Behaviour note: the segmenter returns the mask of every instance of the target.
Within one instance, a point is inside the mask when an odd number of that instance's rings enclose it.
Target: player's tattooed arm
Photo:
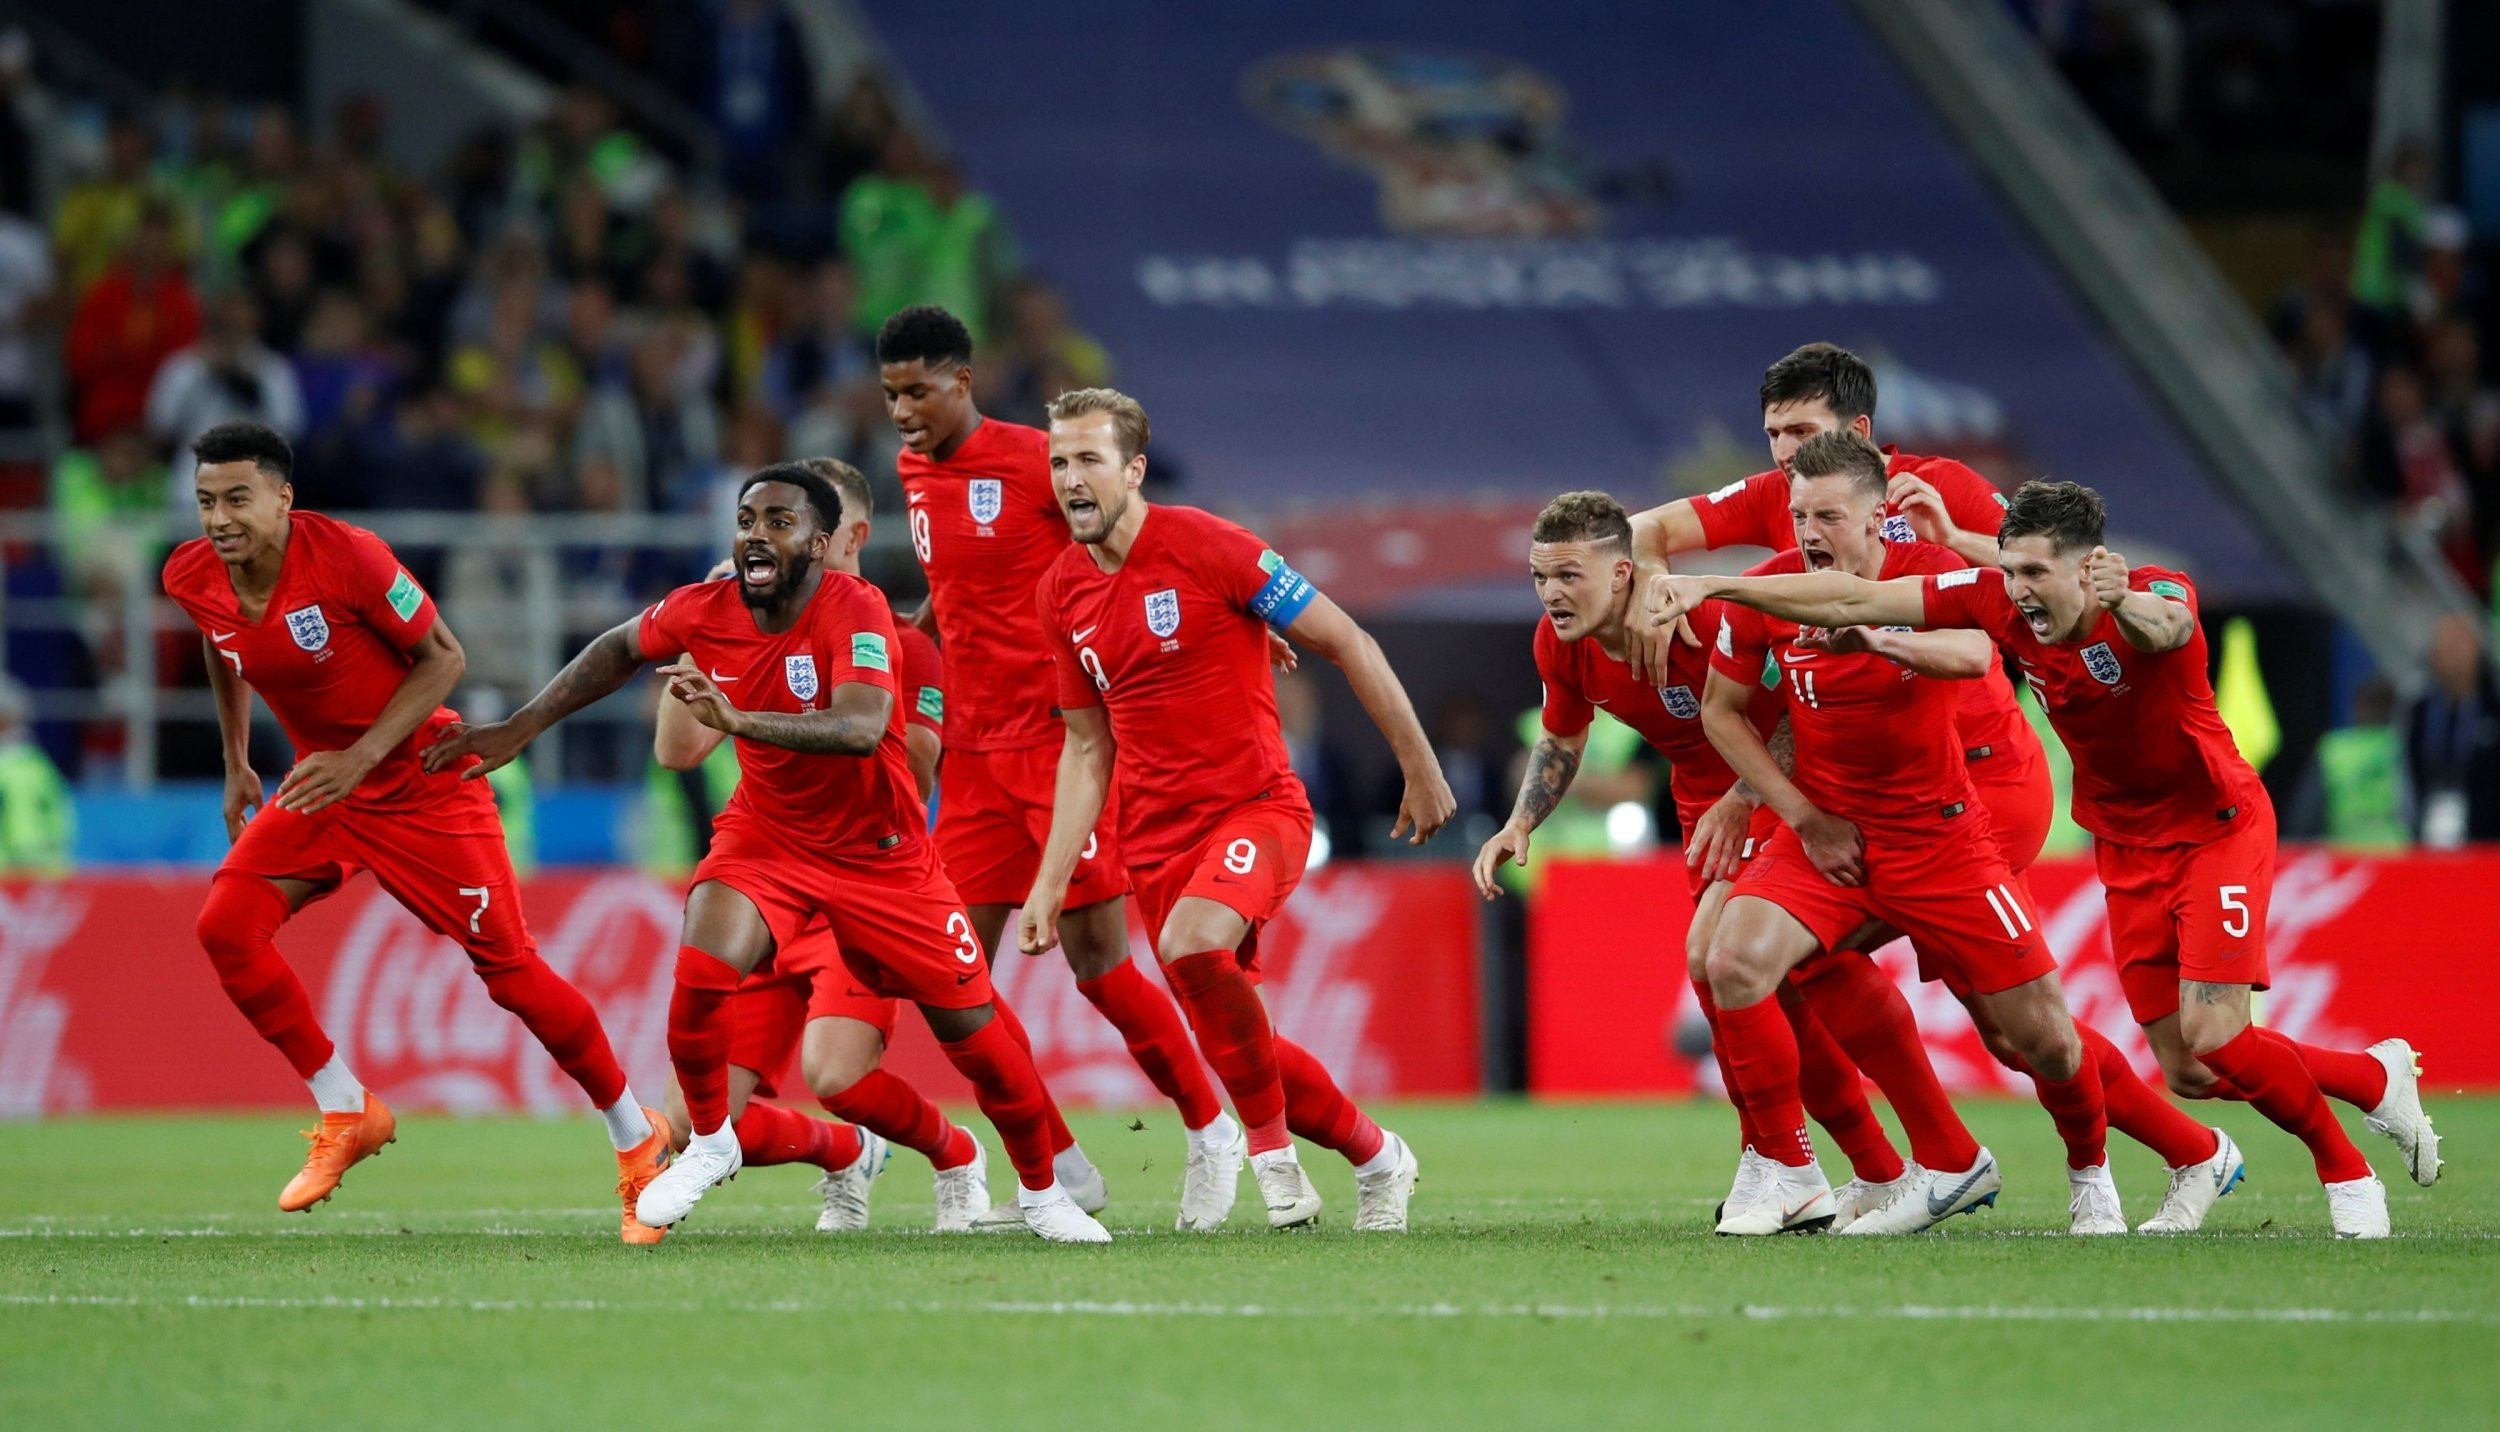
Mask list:
[[[1778,770],[1784,775],[1793,775],[1795,763],[1793,726],[1784,714],[1766,741],[1766,747]],[[1758,807],[1765,803],[1761,793],[1741,778],[1732,787],[1734,794],[1752,806]]]
[[[716,690],[679,696],[693,706],[697,718],[736,737],[808,754],[866,756],[875,753],[887,730],[895,698],[892,690],[867,682],[844,682],[832,688],[823,711],[788,713],[741,711],[719,698]],[[690,683],[681,675],[672,681],[672,691]],[[707,688],[710,682],[697,671],[693,677]]]
[[[623,687],[647,660],[639,641],[638,616],[617,625],[585,647],[530,701],[504,721],[479,725],[455,723],[420,755],[426,772],[433,773],[475,760],[462,773],[464,779],[479,779],[511,761],[536,735],[581,708]]]
[[[1472,868],[1479,892],[1488,900],[1500,894],[1497,873],[1504,863],[1515,863],[1524,867],[1533,832],[1553,813],[1573,783],[1589,737],[1585,729],[1567,736],[1545,731],[1527,754],[1521,786],[1510,818],[1480,849]]]

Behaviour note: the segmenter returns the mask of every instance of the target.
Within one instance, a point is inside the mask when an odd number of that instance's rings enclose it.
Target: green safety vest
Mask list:
[[[0,743],[0,872],[15,875],[63,876],[70,870],[75,820],[68,786],[47,755],[30,741],[20,739]]]
[[[488,774],[487,780],[498,807],[506,839],[509,858],[517,877],[526,878],[534,873],[537,855],[533,788],[526,761],[517,758]]]
[[[2326,808],[2325,835],[2328,842],[2341,849],[2383,851],[2404,849],[2410,843],[2402,809],[2401,758],[2396,733],[2390,726],[2350,726],[2325,733],[2319,740],[2317,755]]]
[[[680,773],[653,762],[647,775],[642,851],[645,870],[664,878],[679,878],[691,872],[697,862],[694,826],[685,801]],[[740,770],[733,740],[722,739],[700,766],[712,815],[718,817],[739,782]]]

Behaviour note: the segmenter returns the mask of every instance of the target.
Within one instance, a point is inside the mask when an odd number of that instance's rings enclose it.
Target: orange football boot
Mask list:
[[[672,1161],[673,1153],[669,1122],[664,1114],[647,1106],[642,1109],[650,1124],[651,1134],[633,1149],[617,1154],[620,1176],[617,1187],[623,1206],[621,1240],[628,1245],[648,1245],[660,1242],[668,1230],[644,1225],[634,1216],[640,1192]]]
[[[304,1211],[332,1196],[347,1170],[364,1159],[375,1155],[396,1138],[396,1120],[385,1104],[368,1089],[361,1113],[322,1113],[319,1129],[300,1131],[312,1144],[304,1168],[289,1181],[278,1200],[282,1212]]]

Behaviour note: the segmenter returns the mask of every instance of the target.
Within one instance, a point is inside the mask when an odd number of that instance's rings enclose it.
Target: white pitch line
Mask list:
[[[1659,1321],[1788,1320],[2019,1321],[2023,1322],[2500,1325],[2500,1311],[2415,1309],[2158,1307],[2066,1307],[2031,1305],[1697,1305],[1516,1303],[1472,1305],[1445,1303],[1336,1308],[1130,1301],[895,1301],[882,1305],[887,1312],[1068,1317],[1204,1318],[1250,1320],[1610,1320]],[[563,1300],[354,1297],[160,1296],[0,1294],[0,1306],[27,1308],[161,1308],[215,1311],[366,1311],[508,1313],[857,1313],[874,1304],[789,1300],[716,1304],[693,1301],[571,1299]]]

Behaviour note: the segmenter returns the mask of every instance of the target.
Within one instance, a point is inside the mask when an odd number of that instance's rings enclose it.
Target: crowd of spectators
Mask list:
[[[0,37],[0,434],[35,452],[46,430],[64,438],[42,481],[9,484],[4,500],[48,503],[72,537],[51,554],[58,594],[88,611],[66,643],[17,643],[9,662],[36,687],[101,690],[108,709],[77,741],[91,758],[115,746],[114,692],[149,675],[147,654],[122,650],[121,595],[153,580],[169,525],[189,509],[187,442],[214,422],[254,417],[295,441],[297,502],[327,511],[688,514],[719,512],[738,475],[788,455],[833,455],[856,463],[900,502],[871,341],[884,316],[908,303],[939,302],[963,315],[983,341],[979,396],[986,411],[1033,422],[1056,391],[1109,377],[1109,362],[1046,283],[1022,271],[999,210],[905,122],[874,69],[860,69],[839,94],[818,95],[778,0],[712,5],[679,78],[719,138],[717,168],[679,163],[591,87],[565,88],[542,119],[477,133],[430,173],[390,161],[388,113],[361,97],[318,117],[180,91],[143,110],[115,109],[43,83],[22,38]],[[568,596],[617,610],[686,575],[678,560],[568,561]],[[449,607],[491,611],[514,577],[489,551],[418,555]],[[46,594],[19,554],[12,591]],[[198,659],[169,643],[158,665]]]

